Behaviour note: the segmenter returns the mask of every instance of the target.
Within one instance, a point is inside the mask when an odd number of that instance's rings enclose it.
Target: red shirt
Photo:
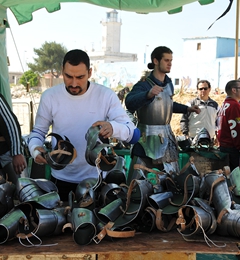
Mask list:
[[[227,97],[223,103],[223,104],[220,109],[218,114],[219,118],[218,127],[218,139],[220,143],[220,146],[224,147],[228,147],[230,148],[234,147],[239,150],[240,150],[240,103],[236,100],[230,97]]]

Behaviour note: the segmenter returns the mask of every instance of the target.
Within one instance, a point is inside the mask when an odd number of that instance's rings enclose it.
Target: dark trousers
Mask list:
[[[76,188],[78,184],[74,183],[71,183],[67,182],[57,179],[52,176],[51,177],[51,181],[57,186],[59,195],[61,200],[64,201],[68,201],[68,197],[71,190],[74,194],[76,190]]]
[[[240,155],[239,151],[235,148],[223,147],[220,146],[220,150],[221,152],[228,153],[229,157],[229,166],[231,171],[232,171],[237,167],[239,166],[240,159]]]

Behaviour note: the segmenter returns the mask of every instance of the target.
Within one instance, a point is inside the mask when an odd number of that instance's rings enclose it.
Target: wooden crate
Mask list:
[[[210,158],[206,156],[203,156],[198,153],[194,152],[190,152],[189,155],[194,157],[194,163],[197,169],[201,176],[202,176],[207,173],[211,172],[215,170],[223,169],[224,166],[229,166],[229,159],[227,154],[223,159],[216,157],[216,159]]]

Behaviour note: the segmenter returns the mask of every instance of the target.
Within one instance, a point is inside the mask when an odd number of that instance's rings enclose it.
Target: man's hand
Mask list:
[[[13,156],[13,160],[12,161],[13,167],[15,171],[17,174],[21,174],[23,170],[27,167],[27,164],[25,158],[22,154],[18,154],[18,155]]]
[[[160,92],[163,92],[163,88],[159,86],[156,85],[152,87],[150,91],[149,91],[147,96],[149,100],[150,99],[153,98],[153,97],[158,95]]]
[[[202,111],[201,110],[199,107],[200,106],[194,105],[190,107],[188,107],[188,112],[194,112],[198,114]]]
[[[42,165],[43,164],[47,164],[47,163],[46,159],[41,155],[44,153],[46,153],[46,151],[43,147],[39,146],[34,149],[34,153],[33,158],[34,156],[34,161],[38,164]]]
[[[105,121],[99,121],[95,122],[92,126],[94,127],[99,126],[100,128],[99,135],[100,135],[104,138],[108,138],[112,136],[113,134],[113,130],[112,126],[109,122]]]

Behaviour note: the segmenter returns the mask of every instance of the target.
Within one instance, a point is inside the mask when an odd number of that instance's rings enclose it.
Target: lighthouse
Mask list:
[[[112,10],[106,13],[106,19],[101,21],[103,27],[102,28],[102,51],[110,52],[114,52],[119,53],[120,51],[121,28],[122,23],[121,20],[121,19],[118,18],[118,13],[116,10]]]
[[[139,59],[137,59],[137,54],[133,53],[124,53],[120,52],[121,32],[121,27],[122,23],[121,19],[118,18],[118,12],[114,9],[111,10],[107,12],[106,13],[106,18],[101,20],[102,28],[101,50],[95,50],[93,47],[88,53],[93,65],[97,63],[105,63],[126,62],[135,62]]]

